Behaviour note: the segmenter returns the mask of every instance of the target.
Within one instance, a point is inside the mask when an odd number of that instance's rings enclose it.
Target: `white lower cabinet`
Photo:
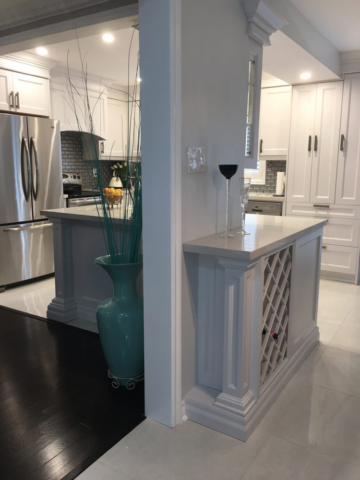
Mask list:
[[[356,248],[358,244],[359,232],[359,220],[353,220],[343,219],[335,218],[337,219],[329,218],[328,223],[324,228],[323,240],[324,244],[329,245],[348,246]]]
[[[357,283],[358,259],[358,250],[360,227],[360,207],[348,205],[329,205],[305,204],[288,202],[286,205],[286,216],[304,216],[328,220],[328,224],[324,227],[321,269],[322,276],[324,277]]]
[[[321,264],[321,270],[325,277],[327,273],[331,273],[330,277],[335,278],[337,277],[333,274],[338,274],[338,279],[347,279],[351,280],[355,277],[356,271],[358,252],[358,248],[324,244],[323,246]]]

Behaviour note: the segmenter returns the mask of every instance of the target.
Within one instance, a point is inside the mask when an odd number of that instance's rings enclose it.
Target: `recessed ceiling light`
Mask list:
[[[311,76],[312,75],[308,72],[305,72],[301,74],[300,77],[300,78],[305,80],[310,78]]]
[[[111,34],[107,33],[103,35],[102,38],[105,42],[109,43],[113,41],[114,40],[114,36]]]
[[[42,55],[47,55],[48,51],[46,48],[42,47],[38,47],[36,50],[37,54]]]
[[[141,82],[143,80],[139,77],[137,77],[137,82]]]

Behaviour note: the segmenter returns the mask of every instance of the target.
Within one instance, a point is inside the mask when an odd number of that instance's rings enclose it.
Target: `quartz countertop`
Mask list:
[[[101,218],[103,218],[103,214],[100,206],[91,205],[91,206],[63,208],[48,210],[44,210],[40,212],[42,216],[43,215],[50,219],[55,218],[65,219],[70,220],[82,220],[99,222],[99,212]],[[125,209],[116,207],[111,210],[111,215],[115,222],[119,221],[123,222],[124,210]],[[131,208],[129,212],[131,215]]]
[[[261,193],[251,193],[250,191],[249,200],[256,201],[260,201],[277,202],[281,203],[285,202],[285,197],[278,197],[271,194]]]
[[[184,252],[204,254],[232,258],[242,260],[252,260],[267,254],[274,250],[286,245],[327,224],[328,220],[302,217],[263,216],[247,214],[245,230],[251,233],[245,236],[236,233],[240,228],[233,230],[234,238],[220,238],[218,234],[205,237],[184,243],[183,248]]]

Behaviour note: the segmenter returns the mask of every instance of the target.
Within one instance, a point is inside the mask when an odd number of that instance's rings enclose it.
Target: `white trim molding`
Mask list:
[[[360,72],[360,50],[355,50],[357,51],[344,52],[340,52],[341,69],[341,73],[344,74],[352,73],[356,73]]]
[[[258,43],[263,46],[270,46],[270,37],[275,31],[279,30],[288,24],[287,20],[274,10],[267,0],[243,0],[243,4],[248,24],[248,36]]]

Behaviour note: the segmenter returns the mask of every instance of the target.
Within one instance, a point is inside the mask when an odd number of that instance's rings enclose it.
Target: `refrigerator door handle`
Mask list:
[[[22,185],[24,194],[26,201],[28,201],[30,193],[31,175],[30,158],[27,140],[24,136],[22,139],[21,148],[21,167]],[[28,180],[27,185],[26,187],[25,176],[26,174],[24,166],[24,151],[26,152],[27,174]]]
[[[33,166],[32,157],[33,152],[34,154],[35,165],[36,177],[36,190],[34,187],[34,183],[32,180],[32,191],[34,200],[36,201],[37,199],[39,188],[39,170],[38,155],[36,145],[36,143],[33,137],[31,137],[30,142],[30,155],[31,167]]]
[[[6,228],[2,231],[5,232],[12,232],[28,230],[34,230],[48,228],[52,227],[52,223],[48,222],[50,223],[47,223],[39,225],[35,225],[20,227],[14,227]]]

